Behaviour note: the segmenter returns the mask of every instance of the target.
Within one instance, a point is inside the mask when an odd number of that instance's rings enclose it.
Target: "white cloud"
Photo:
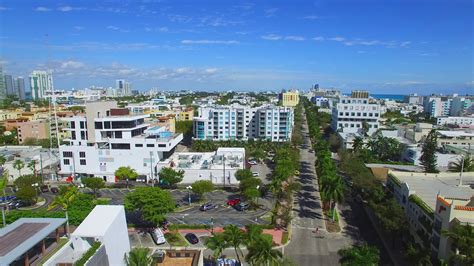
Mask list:
[[[0,11],[5,11],[10,10],[12,9],[7,7],[1,6],[0,7]]]
[[[57,11],[68,12],[73,10],[73,7],[69,6],[63,6],[56,8],[59,10]]]
[[[316,20],[321,18],[321,17],[314,15],[307,15],[309,16],[305,16],[300,19],[311,20]]]
[[[166,27],[160,27],[158,30],[158,31],[163,32],[167,32],[170,30]]]
[[[321,36],[317,36],[317,37],[312,38],[312,40],[319,41],[324,41],[325,39],[325,38]]]
[[[123,29],[119,27],[111,25],[110,25],[106,27],[106,29],[115,31],[119,31],[124,33],[128,33],[129,31],[130,30]]]
[[[278,8],[268,8],[270,9],[265,9],[264,12],[265,17],[270,18],[270,17],[274,17],[275,16],[277,11],[278,11]]]
[[[80,31],[80,30],[84,30],[85,28],[81,26],[74,26],[74,29]]]
[[[304,37],[300,36],[287,36],[283,39],[287,40],[298,41],[304,41],[305,39]]]
[[[266,40],[270,40],[275,41],[273,40],[278,40],[282,39],[282,36],[274,34],[269,34],[261,36],[261,38]]]
[[[330,38],[329,40],[340,42],[342,42],[346,40],[346,38],[338,36],[336,37]]]
[[[411,41],[406,41],[399,44],[401,45],[399,46],[403,47],[407,46],[411,44]]]
[[[78,61],[74,61],[71,60],[67,61],[61,62],[60,68],[65,69],[69,68],[73,69],[77,69],[82,68],[86,65],[83,63]]]
[[[182,40],[181,43],[184,44],[226,44],[224,45],[238,44],[239,42],[235,40]]]
[[[41,7],[36,7],[34,10],[38,12],[47,12],[52,10],[49,8],[44,7],[40,6]]]

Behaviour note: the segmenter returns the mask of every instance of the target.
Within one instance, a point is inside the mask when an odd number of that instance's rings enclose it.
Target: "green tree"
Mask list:
[[[160,179],[160,182],[163,182],[171,186],[174,186],[182,181],[184,176],[184,172],[183,170],[179,170],[177,171],[171,168],[167,167],[163,167],[158,174]]]
[[[135,180],[138,176],[138,174],[135,169],[134,169],[129,166],[121,166],[123,167],[119,167],[115,172],[115,176],[119,178],[121,180]]]
[[[21,171],[25,166],[24,162],[20,160],[15,160],[13,166],[17,171],[18,169],[19,175],[20,177],[21,175]]]
[[[84,185],[85,186],[93,190],[93,193],[96,198],[98,191],[98,190],[105,187],[105,182],[102,178],[98,177],[89,177],[87,178],[82,178],[82,180],[81,180]]]
[[[16,193],[16,197],[21,200],[22,200],[31,204],[35,202],[36,202],[37,191],[34,189],[37,189],[31,186],[21,186]]]
[[[353,152],[357,152],[362,149],[364,144],[363,140],[364,139],[358,136],[354,138],[352,148]]]
[[[67,235],[69,238],[69,216],[68,212],[70,208],[76,197],[80,194],[76,186],[64,186],[61,190],[58,196],[56,196],[52,202],[48,207],[48,210],[51,210],[57,207],[61,207],[64,212],[65,210],[66,222]]]
[[[176,130],[175,128],[176,133],[184,133],[182,134],[186,137],[192,136],[193,132],[193,121],[191,120],[187,121],[176,121]]]
[[[275,266],[281,264],[281,260],[283,256],[281,252],[277,249],[273,249],[273,245],[272,238],[264,237],[261,235],[258,239],[250,244],[247,248],[248,252],[246,256],[246,260],[250,265],[255,266]]]
[[[0,156],[0,166],[2,166],[6,163],[6,159],[5,156],[1,155]]]
[[[215,233],[210,237],[205,240],[205,247],[213,251],[213,256],[215,260],[221,257],[223,252],[229,245],[227,242],[223,233]]]
[[[226,241],[229,245],[233,247],[238,260],[241,265],[241,258],[243,255],[241,248],[240,250],[240,245],[244,244],[245,238],[245,236],[243,232],[235,225],[228,225],[224,227],[224,230],[223,234]]]
[[[36,160],[31,160],[27,165],[28,168],[32,171],[34,176],[37,176],[36,166],[37,162]]]
[[[252,178],[253,177],[252,173],[250,169],[240,169],[236,171],[235,176],[238,181],[241,181],[248,178]]]
[[[470,172],[474,171],[474,159],[472,159],[468,156],[464,156],[460,158],[455,162],[453,162],[449,164],[449,171],[454,172],[461,172],[461,168],[463,172]]]
[[[260,148],[257,148],[255,149],[249,154],[257,160],[261,161],[265,159],[266,158],[266,154],[264,150]]]
[[[341,177],[336,175],[335,177],[329,180],[325,184],[322,188],[322,192],[323,192],[325,197],[329,202],[330,207],[332,211],[332,219],[334,222],[335,216],[335,214],[337,210],[337,203],[342,201],[344,197],[344,185],[342,181]]]
[[[246,228],[246,235],[245,233],[246,238],[245,241],[247,246],[248,246],[257,241],[262,234],[263,233],[263,229],[261,225],[254,224],[250,224],[245,226]]]
[[[345,266],[360,265],[375,266],[379,264],[379,251],[376,247],[366,245],[356,245],[350,248],[342,249],[337,252],[341,256],[340,261],[341,265]]]
[[[127,254],[129,255],[125,254],[125,259],[127,266],[147,266],[152,265],[153,260],[151,256],[150,255],[150,250],[147,248],[134,248]]]
[[[412,243],[409,243],[405,251],[405,257],[407,258],[411,265],[418,266],[430,266],[432,265],[430,257],[430,251],[425,249],[423,250],[414,246]]]
[[[422,155],[420,159],[422,165],[424,166],[425,172],[430,173],[436,173],[438,172],[437,167],[437,157],[436,153],[437,145],[437,135],[436,130],[433,129],[427,136],[425,140],[424,141],[422,151]]]
[[[455,265],[474,265],[474,227],[469,224],[455,224],[450,231],[442,231],[442,235],[446,236],[452,240],[452,245],[456,251],[450,259],[450,262]]]
[[[249,200],[249,201],[254,202],[255,199],[261,196],[260,190],[255,187],[248,187],[250,188],[246,188],[243,192],[244,197]]]
[[[172,212],[175,208],[175,202],[172,197],[170,193],[161,189],[157,187],[138,187],[132,192],[128,193],[125,197],[124,203],[125,207],[128,211],[139,211],[142,215],[145,220],[154,224],[159,224],[164,220],[167,213]]]
[[[200,199],[202,199],[204,194],[210,192],[214,190],[214,186],[212,182],[208,180],[198,180],[192,184],[192,191],[199,196]]]

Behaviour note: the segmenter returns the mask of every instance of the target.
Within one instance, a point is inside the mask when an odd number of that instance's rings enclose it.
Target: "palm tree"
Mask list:
[[[134,248],[129,252],[128,257],[126,253],[125,255],[125,259],[127,266],[145,266],[152,265],[152,258],[150,255],[150,250],[147,248]]]
[[[279,265],[282,257],[283,257],[281,251],[277,250],[278,249],[273,249],[273,243],[271,237],[265,237],[261,235],[257,240],[247,247],[248,251],[246,258],[246,260],[250,265],[267,266]]]
[[[358,245],[352,246],[354,247],[339,250],[338,253],[341,257],[340,262],[342,266],[357,265],[362,265],[373,266],[378,265],[379,261],[379,250],[375,247],[364,244],[363,246]]]
[[[37,161],[35,160],[31,160],[27,165],[27,166],[33,173],[35,177],[37,176],[36,167]]]
[[[19,171],[19,176],[21,176],[21,171],[24,167],[25,165],[23,161],[19,160],[15,160],[13,166],[15,169]]]
[[[224,249],[228,247],[229,245],[227,242],[223,233],[218,233],[206,239],[205,244],[205,246],[209,249],[214,251],[213,255],[214,259],[216,259],[220,258]]]
[[[455,224],[450,231],[442,231],[442,235],[446,236],[452,240],[452,246],[456,248],[456,253],[452,255],[450,259],[451,263],[458,265],[474,265],[474,227],[469,224],[462,225],[460,224]]]
[[[463,172],[469,172],[474,171],[474,159],[472,159],[468,156],[464,156],[460,158],[455,162],[451,162],[449,166],[449,171],[454,172],[461,172],[461,167],[463,170]]]
[[[75,198],[79,193],[78,188],[74,186],[70,186],[63,190],[61,194],[57,196],[56,196],[52,202],[48,207],[48,210],[51,210],[59,206],[60,207],[65,211],[66,221],[67,236],[69,237],[69,223],[68,210]]]
[[[263,231],[262,227],[260,225],[252,224],[248,224],[250,225],[246,225],[246,244],[249,245],[252,243],[253,243],[258,240],[261,235],[262,235]]]
[[[341,177],[336,175],[335,177],[328,180],[327,181],[322,188],[322,191],[329,202],[330,209],[332,210],[332,219],[334,222],[335,214],[336,210],[337,212],[337,203],[342,201],[344,197],[344,186]]]
[[[363,138],[358,136],[354,138],[352,148],[354,152],[356,152],[360,150],[361,149],[362,149],[364,143],[363,142]]]
[[[229,245],[233,247],[238,260],[241,265],[241,261],[240,256],[244,256],[240,248],[240,245],[244,243],[245,238],[243,232],[235,225],[228,225],[224,227],[224,230],[223,234],[226,241]]]

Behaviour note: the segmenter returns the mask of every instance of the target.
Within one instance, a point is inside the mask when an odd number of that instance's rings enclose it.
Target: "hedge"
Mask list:
[[[101,245],[101,242],[95,241],[91,246],[82,256],[81,258],[74,263],[74,266],[82,266],[94,255]]]

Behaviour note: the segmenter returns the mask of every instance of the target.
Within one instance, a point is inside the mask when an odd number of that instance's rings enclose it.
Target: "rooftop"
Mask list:
[[[474,133],[473,132],[463,131],[454,131],[444,130],[441,130],[437,131],[439,134],[447,137],[474,137]]]
[[[178,168],[179,169],[199,169],[204,170],[219,169],[223,169],[223,160],[225,157],[225,167],[229,169],[236,168],[234,169],[242,168],[244,163],[245,152],[245,148],[218,148],[217,152],[184,152],[180,153],[176,152],[170,157],[166,160],[159,163],[159,164]]]
[[[437,195],[445,195],[446,197],[453,198],[470,199],[474,193],[474,172],[467,172],[463,173],[463,186],[458,186],[459,182],[459,173],[449,173],[429,174],[423,173],[403,172],[391,171],[390,173],[400,180],[402,183],[406,183],[410,190],[412,192],[422,199],[425,203],[433,209],[436,209],[436,203]]]
[[[89,214],[85,219],[79,226],[72,234],[73,236],[88,237],[104,236],[110,226],[116,218],[118,216],[124,211],[123,205],[97,205]]]
[[[8,265],[21,256],[45,238],[59,227],[67,221],[63,218],[22,218],[0,229],[0,265]]]

